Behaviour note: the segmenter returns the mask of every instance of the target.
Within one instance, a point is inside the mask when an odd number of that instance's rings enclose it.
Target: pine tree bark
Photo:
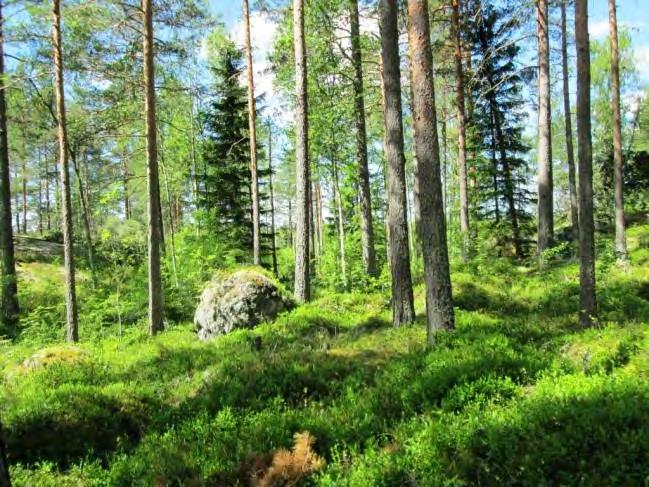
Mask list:
[[[59,158],[61,197],[61,221],[64,245],[64,260],[66,287],[66,335],[68,341],[78,342],[78,316],[75,274],[75,263],[73,243],[73,231],[70,178],[69,173],[69,161],[64,89],[63,59],[62,54],[60,0],[53,0],[53,53],[55,72],[55,87],[58,143],[59,147]]]
[[[414,140],[418,163],[416,176],[419,181],[421,214],[426,217],[421,220],[420,238],[423,248],[428,326],[428,344],[433,346],[438,330],[454,328],[454,315],[446,233],[446,225],[444,216],[440,175],[440,157],[436,115],[432,57],[428,9],[428,0],[408,0],[408,37],[414,105]]]
[[[164,326],[163,317],[163,303],[161,265],[161,244],[162,240],[161,209],[157,140],[154,62],[153,27],[152,0],[142,0],[144,32],[143,39],[145,103],[147,158],[148,206],[149,227],[148,236],[149,305],[149,321],[150,333],[153,335],[163,330]]]
[[[470,249],[469,210],[467,175],[466,125],[465,86],[463,64],[463,55],[460,25],[460,11],[461,9],[460,0],[452,0],[452,23],[454,43],[454,55],[456,76],[455,81],[458,124],[458,154],[459,176],[460,220],[460,229],[462,240],[462,259],[465,263],[469,261]]]
[[[294,24],[294,40],[296,83],[296,112],[295,116],[296,144],[296,203],[295,216],[296,220],[295,251],[295,276],[294,289],[295,297],[298,302],[305,302],[310,300],[310,208],[310,169],[308,157],[308,105],[306,49],[304,27],[304,0],[294,0],[293,4]]]
[[[349,0],[351,37],[351,54],[354,71],[353,89],[354,93],[354,105],[357,151],[358,174],[362,254],[365,271],[370,276],[377,276],[378,272],[374,240],[370,182],[368,163],[367,141],[365,111],[363,73],[360,32],[358,0]]]
[[[1,298],[0,322],[9,327],[13,327],[18,319],[19,309],[17,294],[17,280],[14,249],[11,207],[11,183],[9,159],[6,96],[4,57],[3,17],[2,10],[3,4],[0,0],[0,255],[2,259],[1,289],[0,287]]]
[[[622,141],[619,61],[618,34],[615,0],[609,0],[609,15],[611,62],[611,81],[613,124],[614,173],[615,225],[615,251],[620,262],[626,262],[628,258],[626,235],[626,226],[624,208],[624,187]]]
[[[254,76],[250,26],[250,12],[248,0],[243,0],[243,9],[245,29],[245,47],[247,62],[248,117],[249,123],[250,155],[251,189],[252,204],[253,236],[253,263],[256,265],[261,265],[260,213],[257,150],[256,107],[256,103],[254,89]]]
[[[573,136],[569,84],[568,51],[566,3],[569,0],[562,0],[560,3],[561,19],[561,36],[562,70],[563,100],[564,106],[564,121],[568,172],[572,236],[575,249],[577,249],[579,244],[579,219],[578,200],[576,184],[576,171],[574,157]]]
[[[272,132],[272,125],[270,121],[268,123],[268,157],[269,179],[270,215],[271,213],[271,251],[273,272],[276,277],[278,276],[278,270],[276,238],[275,209],[275,202],[273,182],[273,176],[274,176],[272,159],[273,155]]]
[[[553,183],[551,145],[551,93],[550,88],[548,0],[536,0],[537,33],[538,53],[538,137],[537,154],[538,176],[538,214],[537,249],[539,256],[552,245],[554,236],[553,201]]]
[[[388,253],[391,275],[392,305],[392,322],[395,327],[410,324],[414,321],[415,315],[410,261],[409,240],[407,217],[407,198],[401,92],[401,79],[398,37],[398,9],[396,0],[379,0],[383,104],[384,108],[384,145],[387,162],[388,232]]]
[[[2,424],[0,421],[0,487],[11,487],[11,483],[9,473],[9,466],[7,456],[6,446],[4,441],[4,437]]]
[[[575,0],[575,27],[577,54],[577,122],[579,177],[579,218],[580,240],[580,322],[583,327],[589,327],[594,325],[597,313],[596,292],[593,201],[593,186],[591,122],[590,77],[590,48],[588,28],[588,0]]]

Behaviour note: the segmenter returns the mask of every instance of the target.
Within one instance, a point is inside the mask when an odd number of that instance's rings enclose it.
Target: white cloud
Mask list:
[[[257,97],[263,94],[267,96],[272,96],[275,92],[273,84],[274,80],[274,76],[270,71],[270,64],[268,59],[273,47],[277,32],[277,24],[266,13],[258,12],[251,12],[250,19],[251,41],[253,52],[253,62],[255,73],[255,93]],[[242,48],[245,44],[245,27],[242,19],[233,26],[230,32],[231,37],[236,44]]]
[[[639,46],[634,49],[634,58],[636,65],[636,69],[638,73],[640,81],[644,86],[649,85],[649,44],[645,44]]]
[[[591,20],[589,23],[589,34],[591,38],[596,39],[607,37],[609,34],[609,21],[607,17],[606,19],[596,20]],[[647,23],[643,21],[620,21],[618,24],[618,30],[622,30],[625,29],[630,31],[644,29],[647,25]]]

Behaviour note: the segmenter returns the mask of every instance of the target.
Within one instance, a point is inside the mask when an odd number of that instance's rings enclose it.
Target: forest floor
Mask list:
[[[542,271],[501,261],[487,261],[453,273],[457,311],[457,331],[439,335],[436,348],[428,351],[423,317],[414,326],[392,329],[386,295],[349,294],[325,296],[254,330],[236,332],[208,343],[197,341],[192,325],[174,326],[151,340],[140,327],[126,327],[121,337],[113,336],[74,346],[30,342],[0,343],[0,408],[16,486],[143,485],[270,485],[273,474],[320,485],[542,485],[644,485],[649,474],[649,226],[638,226],[629,231],[632,265],[628,271],[618,268],[610,257],[597,263],[601,327],[584,331],[577,326],[578,266],[574,261],[557,262]],[[22,266],[22,279],[58,279],[55,265],[36,263]],[[293,439],[303,431],[315,438],[311,448],[304,438]],[[416,300],[420,317],[424,309],[421,287]],[[262,337],[261,351],[251,346],[256,335]]]

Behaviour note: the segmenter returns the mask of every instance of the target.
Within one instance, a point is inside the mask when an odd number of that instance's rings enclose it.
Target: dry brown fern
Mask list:
[[[323,469],[325,461],[314,452],[312,447],[315,442],[315,438],[307,432],[296,433],[294,437],[294,445],[291,451],[283,448],[276,451],[273,457],[272,463],[266,471],[256,475],[253,479],[253,485],[260,487],[295,486],[299,485],[300,481],[313,474]]]

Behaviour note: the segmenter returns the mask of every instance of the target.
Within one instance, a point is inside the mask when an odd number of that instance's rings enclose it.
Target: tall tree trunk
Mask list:
[[[370,276],[378,276],[374,237],[368,157],[365,112],[363,76],[358,0],[349,0],[351,37],[351,51],[354,76],[353,86],[354,92],[354,106],[357,150],[360,214],[362,255],[365,271]]]
[[[409,248],[407,198],[401,92],[401,78],[398,39],[398,9],[396,0],[380,0],[379,6],[380,24],[383,105],[384,109],[384,145],[387,162],[388,232],[388,253],[391,275],[392,307],[392,324],[396,327],[413,323],[415,317]]]
[[[625,224],[623,163],[621,117],[620,88],[618,35],[615,0],[609,0],[609,14],[611,61],[611,80],[613,123],[614,172],[615,200],[615,250],[619,261],[626,262],[628,258]]]
[[[156,115],[155,84],[154,75],[154,50],[152,0],[142,0],[144,32],[143,39],[144,69],[146,129],[147,145],[148,214],[149,218],[148,247],[149,297],[149,321],[150,333],[153,335],[163,330],[164,326],[163,317],[163,303],[161,265],[161,247],[162,237],[160,192],[158,162]]]
[[[309,219],[310,207],[309,199],[310,189],[310,169],[308,157],[308,103],[306,49],[304,27],[304,0],[294,0],[293,4],[294,24],[294,43],[296,71],[296,196],[296,233],[294,294],[298,302],[307,302],[310,298],[310,252],[309,237],[310,223]]]
[[[122,172],[123,195],[124,201],[124,215],[126,220],[130,220],[132,216],[131,202],[129,186],[129,177],[128,166],[126,150],[123,155],[121,160]]]
[[[569,186],[570,208],[572,235],[575,251],[578,247],[579,243],[579,230],[578,199],[576,185],[576,172],[574,156],[572,125],[569,84],[568,53],[566,6],[567,0],[560,1],[561,21],[561,31],[562,73],[563,94],[564,112],[564,120]]]
[[[45,199],[46,211],[47,231],[50,232],[51,230],[51,211],[50,188],[50,177],[48,160],[48,156],[47,151],[44,158],[45,172]]]
[[[257,153],[256,107],[254,88],[254,77],[252,51],[250,28],[250,17],[249,4],[248,0],[243,0],[243,4],[245,29],[245,46],[247,61],[248,114],[249,124],[250,152],[251,189],[252,205],[253,235],[253,263],[256,265],[261,265],[260,213]]]
[[[442,329],[454,329],[454,315],[446,233],[446,226],[443,207],[440,173],[439,143],[437,133],[432,56],[430,41],[430,32],[427,0],[408,0],[408,35],[414,107],[414,138],[418,164],[416,176],[420,186],[420,206],[422,215],[426,215],[421,222],[420,238],[423,248],[428,326],[428,345],[434,345],[437,332]]]
[[[74,171],[78,183],[79,199],[82,209],[82,220],[86,243],[86,249],[88,257],[88,263],[90,268],[93,284],[96,284],[96,278],[94,260],[94,253],[91,228],[88,194],[84,188],[83,180],[77,159],[78,152],[75,150],[70,152]]]
[[[347,266],[345,236],[343,211],[342,198],[340,187],[339,174],[336,154],[334,153],[331,158],[334,196],[336,207],[337,225],[339,245],[340,269],[345,291],[351,291],[351,283],[348,275]]]
[[[593,186],[591,122],[590,75],[590,48],[588,28],[588,0],[575,0],[575,28],[577,52],[577,126],[578,140],[579,186],[580,269],[580,322],[583,327],[589,327],[593,325],[597,312],[596,293],[594,232],[593,199]]]
[[[13,327],[18,319],[19,309],[17,294],[17,280],[14,249],[11,209],[11,181],[9,160],[6,97],[4,58],[3,16],[2,11],[3,4],[0,0],[0,254],[2,258],[1,275],[1,286],[0,290],[1,296],[0,322],[8,326]],[[0,470],[0,480],[2,475]]]
[[[272,262],[273,272],[276,277],[278,276],[278,264],[277,259],[276,236],[275,213],[274,188],[273,187],[273,168],[272,159],[273,155],[272,134],[272,125],[269,120],[268,125],[268,157],[269,179],[269,187],[271,222],[271,242]]]
[[[550,247],[554,238],[553,201],[553,182],[551,148],[551,101],[549,55],[549,33],[548,0],[536,0],[538,56],[538,140],[537,153],[538,175],[538,217],[537,250],[540,258],[544,251]]]
[[[75,264],[73,244],[73,231],[70,178],[69,173],[68,145],[64,90],[63,60],[62,55],[61,26],[60,0],[53,0],[53,54],[55,70],[55,86],[58,142],[59,146],[59,159],[61,194],[61,221],[64,245],[64,258],[66,285],[66,306],[67,312],[66,325],[66,335],[68,341],[78,342],[78,316],[75,275]]]
[[[6,444],[5,446],[2,424],[0,421],[0,487],[11,487],[11,483],[9,473],[9,466],[7,457]],[[0,5],[0,9],[2,8]],[[1,16],[0,19],[1,22]]]
[[[22,161],[21,176],[21,199],[22,221],[22,233],[27,235],[27,173],[26,154]]]
[[[459,169],[460,229],[462,240],[462,247],[461,254],[463,262],[468,262],[470,253],[469,210],[467,176],[466,123],[465,94],[465,86],[463,64],[463,57],[460,24],[460,0],[452,0],[452,25],[454,42],[455,78],[456,99],[458,122],[458,161]]]

